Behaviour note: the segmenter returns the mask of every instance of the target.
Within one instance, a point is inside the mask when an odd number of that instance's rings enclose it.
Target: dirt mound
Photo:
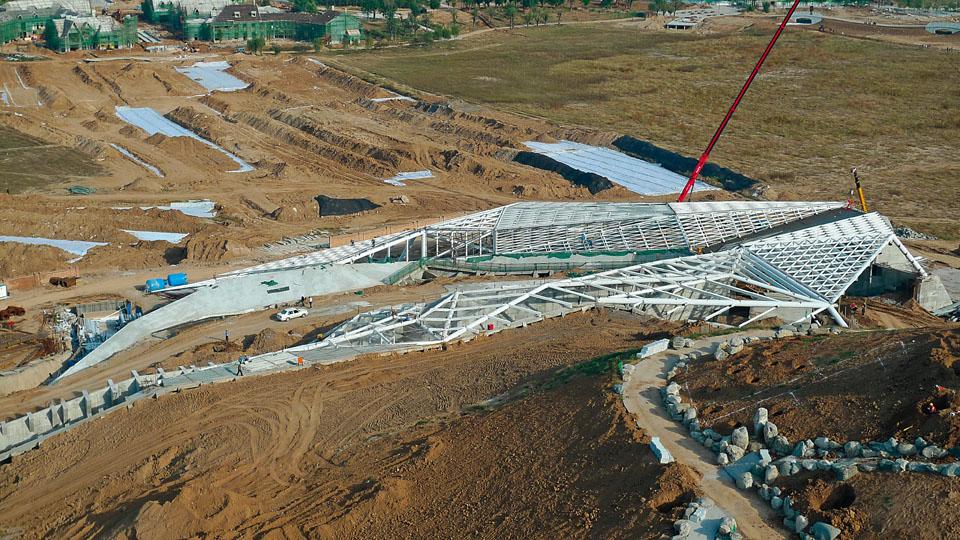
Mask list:
[[[235,238],[229,238],[217,233],[202,233],[189,237],[186,241],[185,247],[186,251],[185,258],[192,261],[205,262],[217,262],[229,260],[236,257],[247,255],[251,252],[250,248]]]
[[[249,344],[245,347],[244,352],[251,355],[262,354],[277,351],[283,349],[292,345],[296,342],[297,338],[288,335],[271,328],[266,328],[251,339]]]
[[[75,257],[62,250],[48,246],[27,245],[7,242],[1,242],[0,247],[0,277],[11,278],[30,274],[37,271],[63,269],[68,267],[67,260]]]
[[[738,424],[748,425],[757,406],[764,406],[782,433],[792,441],[823,436],[839,441],[856,440],[884,440],[892,435],[906,441],[921,436],[928,441],[947,447],[960,445],[960,417],[950,414],[960,409],[956,395],[960,388],[960,328],[846,334],[767,342],[749,348],[727,360],[697,363],[679,377],[701,412],[700,417],[704,424],[727,434]],[[924,414],[920,407],[932,401],[939,406],[936,414]]]
[[[203,138],[211,141],[215,140],[214,136],[209,127],[216,121],[211,115],[200,112],[188,106],[180,106],[164,115],[168,119],[179,125],[192,131]]]

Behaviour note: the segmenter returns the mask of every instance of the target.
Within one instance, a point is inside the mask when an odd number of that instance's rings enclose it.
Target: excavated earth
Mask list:
[[[279,239],[321,229],[333,235],[378,227],[408,225],[422,219],[448,217],[517,201],[517,192],[530,199],[574,200],[578,199],[639,200],[638,196],[616,186],[595,195],[554,173],[514,163],[512,157],[530,139],[549,140],[558,127],[546,122],[472,106],[451,104],[442,99],[373,101],[396,96],[387,90],[303,55],[284,59],[227,54],[231,73],[251,85],[242,91],[210,93],[174,69],[198,60],[156,58],[148,62],[126,58],[126,53],[97,52],[106,61],[78,63],[78,54],[54,55],[47,61],[0,66],[0,81],[19,88],[21,81],[37,94],[38,105],[20,107],[16,115],[0,114],[0,128],[23,135],[13,150],[3,152],[6,171],[20,179],[33,178],[31,186],[19,180],[10,195],[0,195],[0,234],[108,242],[110,246],[94,248],[78,265],[82,272],[104,269],[132,269],[173,264],[184,258],[197,262],[218,263],[255,256],[257,248]],[[253,172],[231,172],[238,166],[221,153],[191,138],[150,135],[118,118],[116,106],[148,107],[255,166]],[[38,257],[25,257],[3,244],[1,278],[66,267],[72,257],[53,248],[33,249]],[[119,206],[147,206],[206,197],[219,204],[216,220],[193,218],[174,212],[112,210]],[[321,217],[316,197],[367,199],[373,210],[342,216]],[[192,236],[173,253],[168,243],[139,244],[120,229],[188,233]],[[65,164],[67,171],[39,171],[34,163],[60,159],[66,150],[90,161],[83,167]],[[409,181],[404,188],[382,182],[400,172],[431,169],[435,178]],[[159,178],[109,145],[118,145],[164,174]],[[91,195],[67,195],[66,187],[80,185],[96,189]]]
[[[886,331],[872,331],[782,339],[753,345],[725,360],[697,362],[676,378],[699,411],[702,424],[727,435],[738,425],[750,425],[756,407],[767,407],[770,419],[791,442],[826,435],[833,441],[897,439],[911,441],[919,436],[946,449],[960,446],[960,345],[960,329],[956,325]],[[835,481],[832,474],[804,472],[777,480],[777,485],[798,502],[795,507],[813,522],[826,521],[843,530],[843,538],[956,538],[960,533],[960,486],[955,479],[931,474],[861,473],[844,482]],[[925,414],[920,407],[932,400],[938,408],[937,414]]]
[[[657,465],[646,445],[648,438],[632,427],[611,389],[614,362],[600,361],[601,369],[568,369],[574,365],[615,351],[638,347],[647,334],[674,330],[669,324],[643,320],[618,312],[596,311],[557,319],[439,351],[384,357],[366,357],[347,363],[197,388],[140,403],[51,439],[36,450],[14,459],[0,477],[0,523],[5,533],[30,538],[53,537],[167,538],[219,535],[224,531],[265,538],[380,538],[445,536],[492,538],[661,538],[697,491],[697,475],[680,465]],[[277,336],[257,336],[262,343]]]

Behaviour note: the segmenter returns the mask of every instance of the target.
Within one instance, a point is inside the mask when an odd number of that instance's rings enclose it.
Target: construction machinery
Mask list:
[[[866,214],[869,210],[865,198],[861,183],[860,177],[858,173],[857,167],[852,167],[851,170],[854,179],[856,192],[860,202],[861,210]]]

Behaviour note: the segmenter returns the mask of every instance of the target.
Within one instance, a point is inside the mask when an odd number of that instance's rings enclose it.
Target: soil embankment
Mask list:
[[[349,363],[198,388],[136,405],[56,437],[6,466],[0,485],[0,526],[28,537],[87,537],[100,535],[127,538],[187,537],[229,530],[254,536],[277,534],[291,537],[372,538],[423,537],[442,529],[454,537],[580,538],[591,537],[657,538],[666,533],[696,490],[696,479],[684,467],[656,465],[644,444],[644,436],[627,425],[617,402],[606,390],[612,380],[608,374],[556,378],[556,369],[614,351],[638,346],[637,325],[667,331],[623,313],[601,311],[573,315],[435,352],[359,359]],[[470,406],[510,391],[523,396],[489,412]]]

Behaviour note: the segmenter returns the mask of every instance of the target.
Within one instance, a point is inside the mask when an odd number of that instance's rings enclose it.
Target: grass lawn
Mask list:
[[[895,45],[789,28],[782,38],[711,156],[714,162],[771,184],[771,198],[844,199],[852,185],[850,166],[859,166],[870,205],[902,224],[949,238],[960,238],[960,52]],[[337,61],[424,90],[569,124],[615,130],[694,157],[699,156],[772,32],[771,21],[742,30],[702,35],[644,29],[630,22],[526,28],[486,33],[425,48],[402,48],[338,54]]]

